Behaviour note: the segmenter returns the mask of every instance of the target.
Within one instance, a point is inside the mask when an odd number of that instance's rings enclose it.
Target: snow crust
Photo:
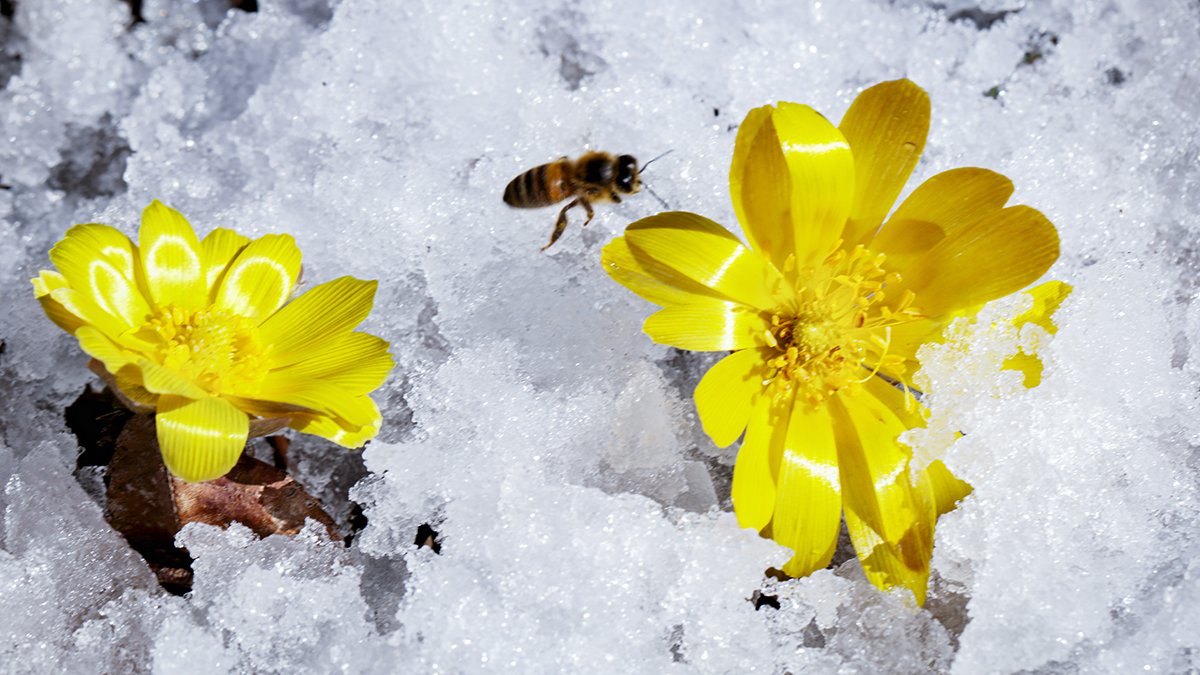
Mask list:
[[[1200,125],[1200,8],[1186,2],[961,0],[946,2],[526,2],[278,0],[248,14],[218,0],[146,0],[134,25],[127,5],[109,0],[16,0],[13,18],[0,18],[0,380],[0,669],[9,672],[1016,672],[1182,672],[1200,669],[1200,301]],[[499,199],[506,181],[530,166],[592,148],[650,157],[673,148],[645,177],[667,203],[735,227],[726,184],[736,126],[749,108],[781,99],[809,103],[836,121],[862,87],[904,75],[925,87],[933,100],[932,134],[912,183],[953,166],[986,166],[1013,178],[1017,201],[1041,209],[1058,225],[1064,255],[1048,276],[1076,286],[1057,317],[1057,335],[996,328],[1025,308],[1021,296],[998,302],[923,354],[933,419],[909,437],[919,458],[941,457],[977,489],[938,525],[930,602],[920,611],[903,594],[878,594],[844,551],[833,568],[796,581],[763,580],[788,551],[737,527],[727,499],[734,449],[717,449],[701,433],[689,394],[713,358],[652,345],[639,328],[650,307],[613,283],[598,266],[600,248],[633,220],[661,210],[650,194],[601,208],[585,230],[577,213],[563,240],[544,255],[555,211],[512,211]],[[364,328],[391,340],[399,368],[378,394],[386,429],[362,454],[296,437],[293,470],[346,521],[353,498],[368,521],[348,549],[314,526],[292,540],[190,525],[178,538],[195,556],[195,590],[185,598],[165,594],[73,474],[76,446],[61,413],[92,378],[74,341],[44,319],[27,282],[71,223],[103,221],[135,234],[139,209],[156,197],[181,210],[201,232],[223,225],[250,234],[293,232],[303,250],[309,286],[345,274],[381,280],[375,311]],[[1020,344],[1042,344],[1044,384],[1030,391],[1001,362]],[[438,530],[441,553],[413,545],[420,524]]]

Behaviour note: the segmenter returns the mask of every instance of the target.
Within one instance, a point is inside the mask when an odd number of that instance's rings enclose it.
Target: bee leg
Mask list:
[[[554,230],[549,243],[542,247],[541,250],[544,251],[554,244],[562,235],[567,225],[567,211],[582,201],[578,198],[566,204],[560,212],[556,221]],[[587,210],[591,211],[590,205]]]
[[[611,201],[614,203],[621,203],[622,201],[619,195],[614,192],[611,196]]]
[[[583,224],[584,227],[586,227],[594,217],[594,211],[590,203],[587,199],[581,198],[579,200],[586,211],[587,215],[585,222]]]

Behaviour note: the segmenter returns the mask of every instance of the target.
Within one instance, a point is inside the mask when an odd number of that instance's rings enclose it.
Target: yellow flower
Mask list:
[[[739,522],[795,550],[784,571],[798,577],[829,565],[843,516],[867,577],[880,588],[903,586],[924,603],[936,518],[971,490],[938,462],[910,476],[911,449],[896,440],[902,432],[923,424],[922,410],[909,390],[919,345],[937,338],[950,319],[975,312],[986,302],[1014,292],[1040,277],[1059,256],[1056,228],[1039,212],[1026,206],[1004,207],[1014,188],[1006,177],[981,168],[960,168],[938,174],[919,186],[893,213],[892,207],[923,150],[929,123],[929,98],[908,79],[881,83],[862,92],[837,128],[808,106],[785,102],[752,110],[738,130],[730,177],[731,197],[749,247],[721,226],[693,213],[667,212],[636,222],[603,250],[603,265],[615,280],[662,309],[645,320],[645,331],[654,341],[689,350],[734,352],[711,368],[695,390],[696,407],[706,433],[723,448],[745,434],[735,467],[731,496]]]
[[[144,210],[138,245],[117,230],[102,224],[75,225],[49,253],[58,272],[44,270],[31,282],[48,318],[77,337],[83,350],[102,365],[106,378],[133,407],[156,411],[157,435],[165,464],[172,473],[190,482],[213,479],[227,474],[243,451],[254,417],[257,426],[281,428],[284,424],[354,448],[375,436],[382,417],[368,393],[381,385],[394,364],[386,340],[353,331],[370,312],[378,282],[342,277],[316,287],[289,303],[301,271],[301,255],[291,235],[266,235],[254,241],[220,227],[200,241],[184,216],[156,200]]]

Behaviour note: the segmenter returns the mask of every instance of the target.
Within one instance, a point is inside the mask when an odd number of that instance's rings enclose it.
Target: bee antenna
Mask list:
[[[671,208],[669,204],[653,191],[654,190],[648,186],[650,185],[643,185],[644,188],[656,199],[661,203],[664,208],[669,209]]]
[[[646,168],[652,163],[672,153],[674,149],[670,149],[665,152],[644,163],[639,171],[639,175],[645,172]]]

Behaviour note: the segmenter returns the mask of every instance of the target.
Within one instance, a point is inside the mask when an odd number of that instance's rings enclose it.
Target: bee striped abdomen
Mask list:
[[[565,162],[559,161],[538,166],[519,175],[508,184],[504,193],[504,202],[510,206],[522,208],[534,208],[554,204],[570,196],[572,192],[564,166]]]

